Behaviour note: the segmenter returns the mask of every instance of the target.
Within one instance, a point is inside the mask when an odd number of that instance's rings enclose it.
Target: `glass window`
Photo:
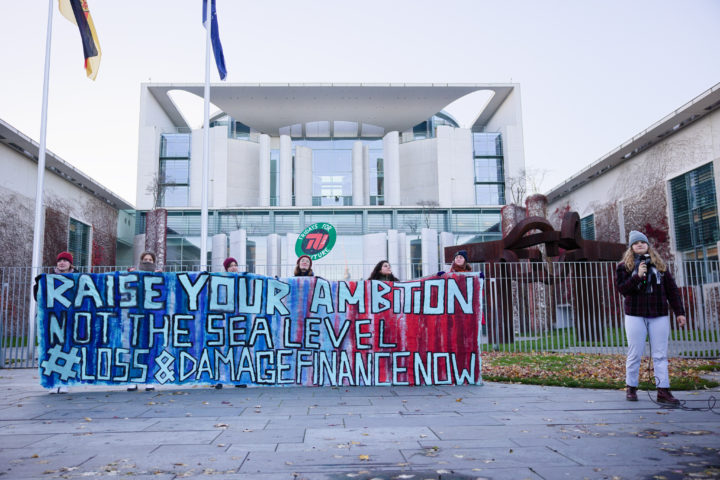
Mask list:
[[[318,138],[316,137],[329,138],[330,136],[330,121],[318,121],[316,122],[309,122],[305,124],[306,132],[306,137],[311,138]]]
[[[502,156],[503,154],[502,138],[500,133],[473,132],[473,148],[475,156]]]
[[[160,166],[161,184],[189,184],[189,161],[185,159],[161,159]]]
[[[357,137],[358,131],[358,122],[336,121],[334,123],[334,127],[333,138],[351,137]]]
[[[73,255],[74,259],[74,265],[77,267],[85,267],[90,266],[91,250],[90,237],[91,227],[70,217],[69,226],[68,249]]]
[[[707,247],[717,247],[717,243],[720,239],[720,231],[718,224],[716,190],[714,181],[713,164],[708,163],[683,175],[670,180],[670,185],[675,238],[678,249],[687,255],[691,253],[696,257],[707,256]]]
[[[502,185],[498,184],[475,184],[475,200],[477,205],[499,205],[504,204],[504,195],[502,189]]]
[[[595,240],[594,215],[592,214],[587,216],[580,219],[580,225],[582,238],[589,240]]]
[[[496,157],[476,157],[474,161],[475,165],[475,182],[504,182],[502,163],[503,163],[502,158]]]
[[[164,158],[170,157],[171,158],[189,158],[190,154],[190,134],[166,134],[161,134],[161,147],[160,156]]]
[[[161,204],[166,207],[183,207],[188,205],[189,197],[189,186],[162,186],[162,197]]]

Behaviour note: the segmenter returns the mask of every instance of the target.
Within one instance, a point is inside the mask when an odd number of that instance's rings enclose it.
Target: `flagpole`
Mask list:
[[[210,94],[210,56],[211,34],[212,19],[211,18],[211,6],[212,0],[207,0],[206,11],[206,51],[205,74],[204,97],[204,117],[202,179],[201,200],[201,238],[200,271],[207,271],[207,247],[208,225],[208,192],[209,170],[209,153],[210,149],[209,138],[209,116]]]
[[[39,143],[38,164],[33,235],[32,272],[33,277],[41,273],[42,263],[42,243],[43,231],[42,227],[44,180],[46,157],[46,139],[50,65],[53,10],[53,0],[48,0],[48,19],[46,33],[46,46],[41,117],[41,127]],[[28,358],[34,355],[35,323],[36,304],[31,294],[29,311],[28,348]]]

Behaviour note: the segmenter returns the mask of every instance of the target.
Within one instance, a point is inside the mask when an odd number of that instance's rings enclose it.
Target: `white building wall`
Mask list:
[[[292,151],[291,138],[287,135],[280,135],[280,150],[278,170],[278,206],[292,206]]]
[[[439,237],[439,243],[438,254],[439,264],[449,266],[449,264],[446,264],[444,257],[444,252],[446,247],[452,246],[456,245],[455,235],[450,232],[440,232]]]
[[[246,271],[247,255],[246,256],[247,248],[247,233],[245,229],[238,229],[230,232],[229,239],[229,256],[235,258],[241,271]]]
[[[502,133],[505,174],[506,178],[512,176],[518,176],[525,168],[523,131],[520,86],[519,84],[514,84],[514,88],[492,117],[485,128],[485,132],[498,132]],[[506,185],[506,199],[509,203],[512,197],[509,190],[509,186]]]
[[[223,261],[228,257],[227,252],[227,235],[223,233],[213,235],[212,241],[211,268],[213,272],[220,272],[224,271]]]
[[[227,170],[224,176],[216,177],[215,183],[225,183],[227,187],[227,201],[221,206],[225,207],[258,206],[262,181],[259,164],[260,146],[256,143],[243,140],[229,139],[228,144],[228,153]],[[269,181],[269,149],[268,151],[268,183]],[[269,205],[269,191],[268,189],[267,198]],[[216,208],[222,208],[218,204]]]
[[[458,206],[471,206],[475,204],[474,191],[474,171],[473,152],[471,131],[467,129],[454,128],[449,126],[438,126],[436,130],[436,173],[438,189],[438,202],[441,207]]]
[[[295,206],[312,206],[312,149],[298,145],[295,150],[295,174],[294,178]]]
[[[437,231],[434,229],[423,228],[421,231],[421,243],[422,275],[425,276],[432,275],[438,272],[439,263],[438,260],[438,238]]]
[[[437,156],[437,138],[433,138],[400,144],[400,205],[417,205],[422,202],[439,202],[437,173],[438,169]]]
[[[148,90],[146,84],[141,84],[138,147],[136,203],[136,209],[147,210],[154,208],[152,193],[147,192],[147,187],[154,183],[159,167],[160,141],[160,133],[165,132],[172,133],[176,132],[177,128],[170,118],[164,111],[152,94]]]
[[[392,206],[397,206],[402,204],[401,192],[402,186],[401,171],[403,171],[400,163],[399,134],[397,131],[387,133],[383,138],[384,171],[385,205]]]
[[[271,161],[270,157],[271,149],[271,141],[269,135],[263,134],[259,136],[258,143],[259,156],[258,161],[258,206],[270,206],[270,189],[271,167]]]
[[[363,235],[363,278],[367,279],[370,275],[374,267],[380,260],[387,259],[388,254],[387,243],[387,237],[385,233],[376,233]]]

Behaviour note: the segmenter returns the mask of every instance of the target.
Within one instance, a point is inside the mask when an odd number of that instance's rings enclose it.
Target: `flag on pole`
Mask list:
[[[99,68],[101,56],[101,51],[97,35],[92,18],[89,11],[87,0],[58,0],[60,13],[70,21],[78,26],[82,41],[85,60],[85,68],[88,77],[93,80],[96,78]]]
[[[213,52],[220,78],[224,80],[227,74],[223,51],[219,36],[217,16],[216,11],[216,4],[215,0],[211,0],[211,40]],[[203,0],[203,24],[207,29],[207,0]]]

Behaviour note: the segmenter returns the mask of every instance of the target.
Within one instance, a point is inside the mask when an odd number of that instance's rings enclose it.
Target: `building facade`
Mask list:
[[[335,226],[338,241],[332,251],[315,265],[316,272],[335,278],[364,278],[380,259],[389,259],[401,279],[437,272],[443,266],[440,253],[444,246],[499,238],[500,208],[507,198],[505,177],[524,170],[523,142],[519,87],[515,84],[433,85],[259,85],[231,84],[211,86],[211,101],[222,111],[212,117],[210,127],[209,234],[212,238],[210,263],[218,270],[227,255],[237,258],[242,268],[264,274],[289,275],[296,262],[295,241],[306,226],[323,221]],[[200,263],[200,213],[202,182],[203,128],[192,129],[173,101],[171,93],[179,91],[202,96],[203,85],[143,84],[141,90],[137,196],[138,221],[137,233],[142,236],[147,212],[160,207],[167,210],[167,264],[189,269]],[[457,121],[451,109],[479,92],[486,92],[483,105],[465,106],[464,122]],[[142,238],[137,241],[138,250],[146,245]]]
[[[134,216],[131,212],[132,206],[104,187],[51,152],[46,151],[46,173],[44,178],[43,211],[42,265],[54,267],[57,253],[67,250],[73,253],[75,265],[80,268],[99,266],[129,265],[131,260],[134,228]],[[0,169],[2,176],[0,188],[0,248],[3,253],[0,257],[0,267],[26,267],[32,264],[33,232],[39,144],[0,119]]]
[[[718,281],[717,263],[720,232],[718,225],[718,187],[720,180],[720,83],[703,93],[601,158],[548,193],[550,214],[556,223],[568,209],[580,213],[584,238],[626,243],[630,230],[642,230],[664,257],[671,260],[702,261],[702,281]]]

